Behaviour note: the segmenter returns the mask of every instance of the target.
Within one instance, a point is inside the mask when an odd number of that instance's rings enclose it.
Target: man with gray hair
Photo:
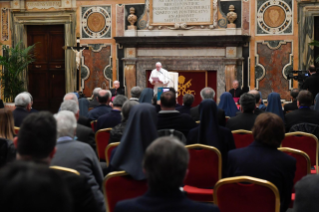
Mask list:
[[[31,100],[30,95],[24,92],[19,94],[15,97],[15,104],[16,108],[13,112],[14,121],[14,125],[17,127],[20,127],[22,123],[23,120],[30,114],[31,108]]]
[[[110,101],[111,101],[112,96],[110,91],[102,89],[101,91],[100,89],[98,96],[98,100],[100,104],[88,113],[88,118],[92,121],[96,120],[101,116],[111,112],[112,108],[109,105]]]
[[[131,90],[131,98],[128,100],[133,101],[139,102],[139,98],[141,94],[142,90],[141,87],[138,86],[134,86]]]
[[[253,113],[256,107],[256,99],[254,95],[246,93],[246,94],[241,95],[240,100],[241,109],[241,113],[238,114],[227,121],[226,126],[228,128],[232,131],[242,129],[251,131],[254,125],[257,114]]]
[[[243,93],[240,87],[239,88],[239,84],[238,80],[234,80],[232,84],[233,88],[230,90],[229,89],[229,93],[231,93],[234,99],[235,98],[240,98],[240,97],[242,94]]]
[[[215,90],[210,87],[205,87],[200,91],[200,95],[203,101],[204,100],[208,100],[206,99],[213,100],[214,100],[215,96]],[[220,126],[224,126],[226,125],[225,116],[225,112],[221,109],[218,108],[217,116],[218,118],[218,122]],[[190,114],[193,119],[193,120],[197,121],[201,119],[200,118],[199,105],[195,106],[197,107],[193,107],[190,111]]]
[[[165,87],[169,84],[170,78],[167,70],[166,70],[162,68],[162,64],[159,62],[157,62],[156,65],[156,69],[152,70],[151,74],[149,78],[149,82],[153,85],[154,85],[154,93],[155,95],[158,91],[158,88],[161,87]]]
[[[113,108],[111,112],[104,115],[103,115],[97,119],[96,129],[95,130],[97,131],[101,129],[110,128],[112,128],[121,123],[121,111],[122,107],[127,100],[128,99],[124,96],[122,95],[118,95],[114,98],[113,103]]]
[[[116,79],[113,83],[113,89],[110,89],[111,92],[113,97],[119,95],[125,95],[124,90],[124,89],[120,87],[120,82],[117,80]]]
[[[95,107],[99,106],[98,95],[100,90],[101,90],[103,89],[99,87],[95,87],[97,88],[94,88],[91,100],[89,104],[89,108],[95,108]]]
[[[90,145],[95,152],[96,150],[95,135],[90,127],[87,127],[79,123],[77,123],[76,132],[76,140],[79,141],[86,143]],[[78,121],[80,116],[79,113],[79,107],[76,101],[72,100],[66,100],[61,104],[60,111],[69,111],[73,112],[77,121]]]
[[[68,111],[60,111],[59,113],[54,115],[57,122],[57,130],[58,138],[56,148],[57,146],[57,150],[55,155],[51,162],[51,165],[56,166],[60,166],[70,168],[77,170],[80,174],[86,177],[96,200],[101,211],[106,211],[104,198],[102,190],[103,176],[101,168],[97,157],[95,153],[89,145],[82,142],[77,142],[74,138],[77,126],[76,119],[73,112]]]

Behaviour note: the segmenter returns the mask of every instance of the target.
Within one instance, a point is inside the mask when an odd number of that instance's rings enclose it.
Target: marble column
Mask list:
[[[126,64],[124,70],[125,81],[127,92],[126,91],[128,98],[131,98],[131,92],[130,92],[133,87],[136,86],[136,69],[135,64]]]

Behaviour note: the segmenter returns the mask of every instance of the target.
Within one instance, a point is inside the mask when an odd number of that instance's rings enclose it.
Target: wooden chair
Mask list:
[[[253,143],[254,139],[252,132],[253,131],[241,130],[236,130],[232,131],[232,132],[235,144],[237,149],[240,148],[246,147]]]
[[[279,192],[275,185],[268,181],[252,177],[246,176],[241,176],[239,177],[235,177],[225,178],[217,182],[214,188],[214,202],[219,208],[221,212],[262,212],[280,212],[280,197]]]
[[[229,116],[225,116],[225,123],[227,123],[227,121],[231,118]]]
[[[311,167],[313,167],[316,169],[311,170],[311,174],[318,174],[318,141],[317,137],[309,133],[301,132],[293,132],[291,133],[286,133],[285,137],[281,144],[281,147],[287,147],[295,149],[300,150],[306,153],[310,158],[311,163]]]
[[[300,150],[284,147],[283,148],[279,148],[277,149],[295,158],[296,160],[296,168],[294,180],[294,185],[299,181],[305,176],[311,173],[311,164],[309,156],[304,152]],[[291,205],[290,203],[290,209],[291,207],[292,209],[295,198],[295,191],[293,186]]]
[[[93,121],[90,122],[91,126],[93,132],[95,132],[97,121],[97,120]]]
[[[20,128],[18,127],[14,127],[15,136],[16,135],[18,135]]]
[[[116,143],[112,143],[108,144],[105,150],[105,154],[106,162],[107,166],[109,166],[111,154],[113,150],[114,149],[121,143],[119,142],[114,142]]]
[[[107,160],[106,159],[105,156],[105,152],[106,148],[108,145],[109,144],[110,132],[113,129],[111,128],[105,128],[107,129],[102,129],[97,131],[95,135],[96,148],[98,155],[99,159],[103,161]]]
[[[188,173],[184,182],[184,186],[183,188],[189,198],[195,201],[208,202],[213,202],[213,188],[216,182],[221,179],[222,171],[222,159],[220,151],[217,148],[200,144],[195,144],[186,146],[189,152],[190,158],[188,168]]]
[[[116,203],[120,201],[137,197],[142,195],[146,192],[148,188],[146,180],[140,181],[135,180],[131,177],[124,171],[120,171],[116,172],[112,172],[107,175],[104,180],[103,187],[104,195],[107,207],[107,211],[109,212],[113,212],[115,207]]]
[[[53,169],[69,172],[77,175],[81,175],[80,174],[77,170],[69,168],[58,166],[50,166],[51,169]]]

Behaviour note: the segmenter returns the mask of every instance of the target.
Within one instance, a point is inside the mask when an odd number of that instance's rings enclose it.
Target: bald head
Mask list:
[[[256,104],[260,104],[261,102],[261,97],[258,91],[254,89],[255,90],[250,90],[248,93],[253,95],[255,97],[256,103]]]
[[[69,92],[71,93],[68,93],[64,96],[63,101],[73,100],[74,101],[77,103],[78,103],[78,99],[75,93]]]
[[[101,89],[98,94],[98,99],[100,104],[107,104],[109,102],[110,96],[108,91],[103,89]]]

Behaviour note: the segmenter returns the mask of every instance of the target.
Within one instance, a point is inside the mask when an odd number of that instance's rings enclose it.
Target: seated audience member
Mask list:
[[[100,90],[98,96],[98,98],[100,105],[95,107],[95,108],[90,111],[89,110],[88,116],[91,121],[97,120],[100,116],[110,113],[112,109],[109,105],[109,101],[110,102],[112,97],[110,92],[106,90]]]
[[[113,157],[111,159],[111,169],[118,170],[123,170],[125,171],[136,180],[141,180],[145,179],[145,175],[143,171],[141,166],[146,148],[158,137],[156,126],[157,119],[157,115],[154,107],[150,104],[146,103],[142,103],[137,106],[132,107],[130,113],[123,135],[120,141],[121,144],[117,147]]]
[[[235,97],[239,98],[242,94],[243,93],[240,87],[239,86],[239,82],[236,80],[234,80],[232,84],[233,87],[230,91],[229,89],[229,93],[233,96],[231,97]]]
[[[138,102],[134,101],[126,101],[123,106],[121,111],[122,119],[121,123],[116,126],[111,130],[110,135],[109,143],[119,142],[121,139],[123,135],[125,129],[127,125],[127,121],[129,117],[130,112],[132,107],[139,104]]]
[[[292,89],[290,93],[292,102],[284,105],[284,111],[286,112],[296,110],[298,109],[297,102],[297,97],[299,93],[299,89],[293,88],[295,89]]]
[[[286,125],[286,132],[289,132],[290,128],[295,125],[298,124],[303,123],[307,123],[319,125],[319,112],[315,110],[311,110],[310,107],[312,103],[312,93],[306,90],[301,90],[298,95],[297,98],[297,104],[299,109],[291,112],[285,115]]]
[[[317,211],[319,206],[318,203],[317,197],[319,196],[319,175],[313,175],[311,174],[304,177],[299,181],[295,184],[295,199],[293,207],[293,212],[308,212]]]
[[[254,88],[252,91],[251,89],[248,93],[253,95],[255,97],[255,101],[256,107],[254,111],[254,114],[258,115],[257,116],[262,113],[264,112],[264,110],[259,108],[260,105],[262,101],[260,94],[261,93],[256,90]]]
[[[0,109],[4,108],[4,104],[2,99],[0,99]]]
[[[284,122],[284,114],[282,109],[281,98],[279,94],[275,92],[273,92],[268,95],[268,104],[265,110],[266,112],[270,112],[275,114],[279,116]]]
[[[99,91],[102,90],[100,87],[98,87],[94,89],[93,92],[92,97],[89,104],[89,108],[94,108],[100,105],[99,101],[98,100]]]
[[[257,116],[254,112],[255,108],[256,108],[255,104],[256,100],[254,95],[245,93],[247,94],[245,94],[241,95],[240,99],[241,111],[238,115],[228,120],[226,124],[226,127],[232,131],[242,129],[251,131],[250,130],[253,128],[255,120]]]
[[[27,212],[38,212],[42,211],[49,212],[68,212],[72,211],[72,200],[66,184],[60,176],[53,170],[51,170],[44,166],[31,163],[22,162],[16,162],[5,168],[0,171],[0,199],[1,211],[14,212],[26,211]]]
[[[161,111],[159,111],[158,116],[157,128],[158,130],[165,129],[172,129],[177,130],[181,132],[187,137],[189,131],[197,126],[195,122],[189,115],[185,114],[181,114],[179,111],[175,110],[176,102],[176,97],[173,92],[169,91],[168,92],[164,92],[161,96]]]
[[[144,88],[141,93],[139,100],[139,103],[148,103],[152,104],[152,99],[154,95],[154,93],[153,89],[148,88]]]
[[[255,122],[253,130],[253,134],[255,141],[247,147],[233,150],[228,153],[228,158],[227,177],[242,176],[250,176],[266,180],[271,182],[278,188],[280,195],[281,207],[280,212],[286,212],[291,200],[291,195],[296,167],[296,159],[282,152],[277,149],[280,145],[285,136],[284,124],[282,120],[278,115],[271,113],[263,113],[258,116]]]
[[[38,113],[33,113],[24,120],[19,132],[19,137],[15,137],[14,142],[17,149],[17,160],[30,161],[48,166],[55,154],[56,150],[57,128],[55,119],[49,112],[40,112]],[[74,211],[83,212],[91,211],[102,212],[104,208],[103,207],[97,208],[97,203],[85,176],[79,176],[68,172],[55,170],[66,182],[66,186],[71,193],[73,201],[73,207]],[[72,157],[72,154],[67,156]]]
[[[143,165],[148,183],[148,192],[142,196],[137,198],[118,202],[114,210],[117,212],[124,212],[128,211],[133,212],[152,212],[156,211],[175,212],[179,211],[184,212],[192,212],[196,211],[205,212],[217,212],[220,210],[215,205],[195,202],[188,199],[186,195],[181,192],[180,187],[183,186],[183,181],[187,173],[189,158],[188,150],[177,139],[170,137],[163,137],[154,141],[147,149],[144,158]]]
[[[220,101],[218,107],[224,111],[225,111],[225,115],[230,117],[234,117],[238,111],[238,109],[231,94],[228,92],[224,92],[220,97]]]
[[[95,135],[91,128],[85,126],[78,123],[77,123],[75,136],[76,134],[76,140],[79,141],[86,143],[91,146],[94,151],[96,151]],[[77,121],[79,118],[79,107],[77,103],[75,101],[71,100],[66,100],[61,104],[60,111],[69,111],[73,113]]]
[[[57,149],[56,153],[51,162],[51,165],[56,166],[60,166],[70,168],[77,170],[80,174],[86,177],[91,188],[94,196],[99,205],[99,209],[100,208],[105,211],[105,205],[104,198],[102,190],[103,177],[102,170],[99,163],[97,156],[93,150],[89,145],[82,142],[75,141],[74,137],[76,129],[76,120],[73,113],[69,111],[60,111],[59,113],[54,115],[57,122],[57,135],[58,133],[57,146],[56,144]]]
[[[133,101],[139,102],[139,99],[142,91],[141,87],[137,86],[134,86],[131,90],[131,98],[128,100]]]
[[[265,111],[266,107],[263,100],[262,93],[259,91],[260,96],[261,100],[260,104],[258,106],[259,109],[263,111]]]
[[[208,87],[206,87],[201,90],[200,95],[202,100],[214,100],[215,96],[215,92],[212,88]],[[225,118],[225,112],[221,109],[218,108],[217,114],[218,118],[218,122],[220,126],[225,126],[226,123]],[[192,108],[190,111],[191,117],[192,117],[194,121],[196,121],[200,120],[199,105],[196,105],[198,106]]]
[[[120,87],[120,82],[117,80],[116,79],[113,83],[113,89],[110,89],[110,90],[112,94],[112,96],[123,95],[125,95],[124,90],[124,89]]]
[[[99,117],[97,120],[96,131],[107,128],[112,128],[119,124],[121,121],[121,110],[123,105],[127,100],[128,99],[124,96],[122,95],[118,95],[114,98],[113,103],[113,108],[110,113],[108,113]]]
[[[192,107],[192,105],[194,101],[194,95],[190,94],[185,94],[183,97],[183,106],[181,106],[175,109],[177,110],[182,114],[186,114],[190,115],[190,111]]]
[[[312,109],[319,112],[319,93],[318,93],[315,98],[314,101],[314,105],[310,107]]]
[[[17,95],[15,99],[15,103],[16,109],[13,111],[14,123],[16,127],[21,127],[19,126],[23,123],[21,122],[31,113],[29,113],[31,109],[31,101],[30,96],[26,93],[21,93]]]
[[[32,113],[33,112],[39,112],[37,110],[32,107],[33,105],[33,99],[32,95],[28,92],[24,91],[26,92],[22,92],[28,94],[30,97],[31,103],[31,108],[30,112]]]
[[[216,147],[220,151],[222,155],[223,167],[225,167],[227,163],[227,152],[232,149],[235,149],[235,146],[233,136],[230,130],[224,127],[218,125],[217,114],[217,107],[216,103],[212,100],[204,100],[199,104],[200,118],[200,123],[197,127],[190,131],[187,140],[187,144],[193,144],[198,143],[202,144]]]
[[[177,111],[177,108],[181,108],[179,107],[183,106],[178,103],[178,99],[176,97],[178,96],[176,91],[175,88],[171,87],[169,87],[169,91],[173,92],[174,95],[176,100],[176,104],[175,107]]]
[[[14,129],[14,123],[13,116],[11,111],[4,108],[0,109],[0,168],[6,164],[7,163],[15,160],[16,156],[16,150],[13,143],[13,139],[15,134]]]
[[[77,118],[77,123],[78,123],[84,126],[92,128],[91,127],[90,120],[86,117],[85,116],[81,116],[79,112],[78,120]],[[63,101],[71,100],[75,101],[79,106],[79,100],[75,93],[71,92],[69,93],[68,93],[64,96]]]

